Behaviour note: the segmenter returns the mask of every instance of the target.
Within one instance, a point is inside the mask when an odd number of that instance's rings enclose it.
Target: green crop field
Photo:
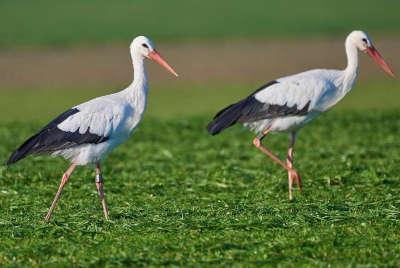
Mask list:
[[[184,119],[146,119],[135,136],[109,156],[104,165],[106,194],[109,203],[111,220],[107,222],[103,218],[94,183],[94,172],[88,167],[80,168],[73,175],[49,224],[43,223],[43,218],[57,188],[60,177],[67,164],[63,160],[44,157],[29,158],[9,168],[0,167],[0,266],[112,266],[216,266],[231,265],[247,267],[265,265],[296,266],[343,266],[353,264],[372,266],[400,266],[400,207],[398,182],[400,173],[398,132],[400,125],[398,110],[389,110],[382,112],[332,112],[305,128],[299,136],[296,154],[297,167],[303,177],[304,195],[300,195],[296,188],[294,201],[287,200],[287,174],[251,146],[252,134],[237,126],[216,137],[208,136],[204,127],[209,118],[204,116],[189,116]],[[9,153],[25,138],[39,128],[38,123],[4,123],[0,127],[0,161],[5,161]],[[283,157],[287,143],[287,135],[273,135],[265,142]]]
[[[36,1],[2,0],[0,4],[0,46],[13,48],[17,46],[67,46],[77,44],[90,44],[120,42],[128,42],[136,35],[145,34],[157,40],[164,39],[174,40],[191,39],[201,40],[205,38],[243,38],[252,37],[271,38],[275,36],[301,36],[343,34],[355,29],[367,29],[370,34],[399,34],[400,18],[398,14],[400,2],[395,0],[338,0],[334,1],[316,0],[293,1],[289,0],[274,1],[254,0],[246,2],[235,0],[222,0],[218,1],[206,0],[201,1],[195,0],[182,1],[174,0],[165,1],[161,0],[123,0],[110,2],[105,0],[87,1],[75,0],[63,1],[40,0]]]
[[[296,164],[303,177],[304,196],[295,191],[295,199],[292,203],[287,200],[287,174],[250,145],[254,135],[237,125],[216,137],[208,136],[204,126],[216,110],[250,91],[244,87],[217,87],[213,89],[194,88],[190,90],[166,88],[151,90],[148,110],[143,123],[131,139],[113,152],[104,163],[106,193],[111,213],[109,223],[103,218],[94,183],[94,171],[89,167],[81,167],[73,175],[49,224],[43,223],[43,218],[57,188],[62,173],[67,166],[66,161],[44,157],[30,157],[11,167],[0,167],[0,266],[114,265],[127,266],[169,265],[186,266],[218,266],[235,264],[242,267],[265,265],[296,266],[300,264],[317,266],[355,264],[400,266],[400,208],[398,180],[400,160],[398,134],[400,127],[398,97],[400,93],[397,82],[359,84],[339,106],[303,129],[297,142]],[[2,91],[0,101],[5,112],[0,116],[0,162],[4,163],[11,151],[49,119],[75,103],[105,92],[96,91],[33,90],[29,91]],[[266,144],[284,158],[288,138],[286,134],[271,135]],[[22,103],[23,107],[16,109],[18,103]]]
[[[210,116],[224,106],[236,101],[250,94],[258,85],[224,85],[218,84],[214,85],[206,84],[201,86],[188,84],[176,86],[152,85],[149,92],[148,105],[145,117],[162,118],[184,118],[188,116],[200,116],[206,114]],[[87,88],[81,89],[77,88],[53,89],[48,88],[38,89],[30,89],[0,90],[0,107],[7,112],[0,114],[0,122],[27,121],[34,121],[45,123],[65,110],[77,104],[98,96],[113,93],[103,89]],[[400,109],[400,84],[394,79],[385,79],[358,84],[334,109],[339,110],[361,110],[368,111],[375,110]]]

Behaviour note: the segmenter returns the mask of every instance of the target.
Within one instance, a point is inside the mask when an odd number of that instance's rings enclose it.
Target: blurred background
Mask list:
[[[355,29],[367,30],[386,60],[396,71],[400,70],[399,51],[400,31],[399,0],[343,0],[329,1],[313,0],[295,1],[283,0],[275,1],[255,0],[249,1],[221,0],[217,1],[205,0],[168,1],[156,0],[83,1],[73,0],[65,1],[43,0],[32,1],[2,0],[0,6],[0,101],[1,108],[0,122],[34,120],[45,122],[71,106],[96,96],[121,90],[131,82],[133,74],[129,52],[129,44],[136,35],[147,35],[154,41],[158,49],[180,75],[178,80],[153,63],[148,63],[150,86],[148,117],[181,117],[200,114],[212,114],[223,106],[244,96],[269,80],[312,68],[344,68],[346,61],[344,50],[344,39],[349,32]],[[388,77],[366,56],[362,55],[359,80],[354,90],[336,109],[347,109],[364,110],[400,108],[400,83]]]

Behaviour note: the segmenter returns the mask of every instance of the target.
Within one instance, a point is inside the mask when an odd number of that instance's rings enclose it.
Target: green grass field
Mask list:
[[[221,108],[246,96],[260,86],[260,84],[248,85],[224,85],[220,84],[212,85],[207,84],[201,85],[185,84],[159,85],[152,85],[149,92],[148,105],[146,117],[169,119],[193,116],[212,115]],[[29,121],[34,121],[45,123],[65,110],[77,104],[98,96],[114,92],[103,89],[87,88],[82,89],[76,88],[55,89],[51,88],[0,90],[0,106],[7,113],[0,113],[0,122]],[[400,109],[400,84],[397,80],[389,79],[357,83],[355,87],[338,105],[334,110],[375,110]],[[125,86],[116,87],[117,91]]]
[[[120,42],[127,43],[136,35],[145,34],[157,40],[164,39],[174,40],[191,39],[201,40],[211,38],[246,38],[251,37],[272,38],[278,36],[305,36],[338,34],[342,36],[353,29],[366,29],[371,34],[399,34],[400,19],[398,15],[400,3],[394,0],[358,0],[348,1],[344,0],[330,1],[313,0],[293,1],[289,0],[275,1],[254,0],[250,2],[223,0],[217,1],[205,0],[201,1],[195,0],[183,1],[173,0],[167,1],[157,0],[143,1],[120,0],[112,2],[104,0],[88,1],[73,0],[67,1],[53,1],[49,0],[27,1],[3,0],[0,4],[0,46],[14,48],[18,46],[66,46],[78,44],[91,44]]]
[[[128,265],[143,266],[152,265],[205,266],[238,265],[243,267],[265,265],[294,266],[300,264],[317,266],[355,264],[400,266],[400,236],[399,165],[399,87],[397,82],[390,81],[359,84],[337,108],[318,119],[300,133],[296,152],[297,168],[302,173],[305,190],[303,197],[295,190],[295,201],[289,202],[287,198],[287,174],[251,146],[253,134],[240,127],[235,127],[216,137],[207,136],[205,125],[214,112],[224,105],[243,96],[251,90],[248,86],[227,86],[183,88],[156,88],[150,92],[148,112],[137,133],[125,144],[113,152],[104,163],[107,196],[111,211],[111,222],[104,221],[94,185],[94,171],[89,167],[79,168],[68,185],[50,224],[44,224],[43,218],[57,188],[60,177],[67,165],[66,161],[44,157],[31,157],[9,168],[0,167],[0,266],[24,266],[29,265],[50,266],[74,264],[80,266]],[[54,116],[74,104],[105,92],[97,90],[65,90],[0,91],[0,106],[7,112],[0,115],[0,162],[4,163],[12,150]],[[266,141],[270,147],[284,158],[288,137],[282,134],[272,136]],[[22,109],[15,109],[18,103],[23,103]]]
[[[398,131],[400,127],[399,110],[389,110],[382,112],[331,112],[304,129],[299,136],[296,154],[297,166],[303,177],[305,192],[302,197],[295,191],[296,198],[292,203],[287,200],[287,174],[251,146],[252,134],[239,127],[235,127],[216,137],[207,136],[204,126],[209,118],[205,116],[189,116],[184,119],[146,119],[136,134],[125,144],[110,155],[104,165],[106,191],[112,218],[108,223],[103,218],[94,183],[94,172],[88,167],[78,169],[67,186],[50,224],[45,224],[42,220],[58,186],[59,178],[66,166],[65,161],[43,157],[30,158],[9,168],[0,167],[0,236],[0,266],[71,266],[103,266],[107,265],[134,266],[214,266],[231,265],[247,267],[265,265],[296,266],[341,266],[355,264],[370,266],[400,266],[400,207],[398,182],[400,173]],[[0,161],[4,162],[9,153],[25,138],[39,128],[39,124],[23,122],[19,123],[3,123],[0,128]],[[287,135],[273,135],[265,142],[283,157],[287,143]]]

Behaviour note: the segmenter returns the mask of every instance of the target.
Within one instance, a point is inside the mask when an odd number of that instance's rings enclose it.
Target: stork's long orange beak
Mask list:
[[[156,50],[154,50],[149,53],[149,58],[154,61],[156,62],[163,67],[168,71],[177,77],[178,77],[178,75],[175,71],[161,56]]]
[[[372,46],[368,47],[366,51],[367,53],[387,74],[393,77],[395,77],[395,75],[393,71],[390,67],[384,60],[378,51],[375,47],[371,45]]]

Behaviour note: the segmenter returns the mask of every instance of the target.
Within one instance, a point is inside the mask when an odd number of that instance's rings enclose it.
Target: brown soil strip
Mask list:
[[[304,40],[287,40],[245,40],[189,43],[158,43],[158,49],[180,74],[180,80],[177,82],[158,66],[149,63],[149,73],[151,81],[156,84],[162,83],[194,83],[198,84],[207,83],[225,83],[229,84],[262,82],[288,74],[294,73],[313,68],[343,68],[345,64],[343,40],[316,39]],[[105,87],[128,84],[132,77],[132,70],[127,43],[123,46],[117,45],[90,48],[84,47],[64,49],[0,51],[0,89],[26,87],[49,87],[60,88],[68,86],[91,87]],[[399,51],[400,38],[393,37],[377,40],[376,45],[386,59],[396,70],[400,70]],[[372,78],[383,78],[383,74],[367,56],[361,55],[361,79]]]

